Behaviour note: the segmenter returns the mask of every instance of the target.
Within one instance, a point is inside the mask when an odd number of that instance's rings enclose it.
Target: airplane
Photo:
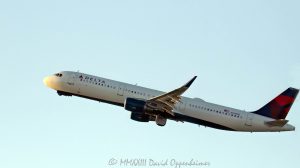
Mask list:
[[[181,96],[190,87],[197,77],[195,76],[183,86],[169,92],[164,92],[126,83],[86,74],[78,72],[67,71],[63,71],[46,77],[42,80],[47,87],[56,90],[59,96],[76,96],[110,104],[120,106],[131,112],[130,119],[140,122],[146,122],[155,121],[158,126],[165,126],[168,119],[173,121],[186,122],[223,130],[246,132],[270,132],[295,131],[295,126],[288,124],[286,117],[299,91],[299,90],[291,87],[287,89],[264,106],[256,111],[248,112],[207,102],[199,98],[190,98]]]

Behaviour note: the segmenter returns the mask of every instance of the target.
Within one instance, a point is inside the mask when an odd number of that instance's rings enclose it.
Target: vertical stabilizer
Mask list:
[[[285,119],[290,109],[293,104],[296,97],[299,91],[298,89],[293,88],[289,88],[286,90],[271,101],[260,109],[254,112],[253,113],[271,118],[278,120],[279,119]]]

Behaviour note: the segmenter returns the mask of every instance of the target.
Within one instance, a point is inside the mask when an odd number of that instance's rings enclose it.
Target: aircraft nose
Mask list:
[[[54,89],[55,89],[57,84],[56,80],[54,76],[48,76],[43,79],[43,83],[48,87]]]
[[[50,76],[49,78],[48,76],[44,78],[43,81],[44,85],[48,86],[49,88],[50,78],[49,80]]]

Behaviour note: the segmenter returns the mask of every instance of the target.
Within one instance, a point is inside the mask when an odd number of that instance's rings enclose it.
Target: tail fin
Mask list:
[[[260,109],[254,112],[253,113],[268,117],[278,120],[279,119],[285,119],[299,91],[298,89],[292,88],[290,87],[267,104]]]

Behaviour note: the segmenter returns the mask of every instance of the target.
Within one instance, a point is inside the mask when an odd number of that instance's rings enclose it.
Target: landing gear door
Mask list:
[[[248,113],[247,116],[245,124],[247,126],[252,126],[253,116],[253,114],[252,113]]]

